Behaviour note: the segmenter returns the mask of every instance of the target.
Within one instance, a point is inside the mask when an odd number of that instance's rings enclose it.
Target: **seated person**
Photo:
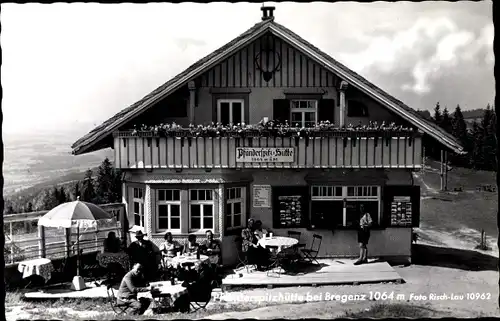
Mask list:
[[[181,246],[178,241],[173,240],[173,237],[171,232],[167,232],[164,237],[165,241],[161,244],[160,249],[161,252],[163,257],[167,257],[170,258],[175,257],[177,252],[181,250]]]
[[[121,251],[121,240],[116,237],[116,233],[114,232],[108,232],[108,237],[104,240],[103,245],[103,252],[112,253],[117,253]]]
[[[196,254],[199,248],[199,244],[196,241],[196,235],[192,234],[191,233],[188,237],[188,241],[184,247],[184,254]]]
[[[270,254],[268,250],[262,247],[257,244],[257,239],[255,233],[254,219],[249,219],[247,223],[247,228],[242,230],[242,252],[247,256],[249,264],[256,264],[259,271],[263,271],[265,266],[268,264],[269,254]]]
[[[257,241],[265,237],[269,232],[265,229],[263,228],[262,223],[260,220],[257,220],[255,223],[255,229],[254,233],[257,239]]]
[[[149,281],[155,278],[157,273],[158,263],[157,259],[159,255],[159,249],[149,240],[144,239],[145,234],[140,230],[135,233],[136,241],[131,243],[128,249],[128,253],[130,257],[132,264],[140,263],[144,269],[146,275]]]
[[[220,244],[218,240],[214,240],[213,234],[211,230],[208,230],[206,233],[207,240],[202,243],[201,248],[201,253],[208,256],[211,264],[216,266],[220,264],[221,264],[222,259],[221,258],[221,248]]]
[[[144,279],[143,268],[140,263],[136,263],[133,267],[133,269],[126,274],[123,278],[120,285],[117,295],[117,304],[129,304],[133,314],[140,315],[144,314],[147,309],[151,303],[151,300],[147,298],[143,298],[137,299],[137,292],[146,292],[151,290],[151,287],[146,285],[146,280]]]

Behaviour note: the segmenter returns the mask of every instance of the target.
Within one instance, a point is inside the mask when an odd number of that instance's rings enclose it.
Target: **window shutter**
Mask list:
[[[290,122],[290,101],[286,99],[277,99],[273,100],[273,120],[283,122],[287,121]]]
[[[335,100],[333,99],[320,99],[318,103],[318,122],[323,121],[328,121],[331,123],[335,122],[334,121]]]

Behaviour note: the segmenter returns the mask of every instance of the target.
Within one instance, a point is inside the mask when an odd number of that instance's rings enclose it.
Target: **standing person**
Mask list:
[[[247,222],[247,227],[242,230],[242,251],[248,258],[248,262],[251,264],[256,264],[259,271],[262,271],[268,260],[269,254],[267,250],[257,244],[258,240],[255,234],[255,223],[253,219],[249,219]]]
[[[135,233],[136,240],[130,244],[128,249],[128,253],[131,259],[131,264],[140,263],[144,269],[145,273],[147,276],[148,280],[153,280],[156,276],[158,265],[157,261],[159,252],[158,248],[149,240],[144,239],[145,234],[140,230]]]
[[[365,212],[363,205],[360,205],[360,217],[358,233],[358,241],[360,248],[360,258],[353,265],[358,265],[363,263],[367,263],[367,246],[370,236],[370,229],[372,225],[372,219],[369,213]]]
[[[143,274],[143,267],[140,263],[136,263],[133,267],[133,269],[126,274],[123,278],[120,285],[117,296],[117,303],[120,304],[129,303],[133,314],[140,315],[144,314],[144,313],[151,304],[151,300],[143,297],[138,299],[137,296],[138,292],[146,292],[151,290],[151,287],[147,285],[146,281]]]
[[[202,254],[207,255],[209,258],[210,262],[212,266],[217,265],[219,265],[222,260],[221,259],[221,247],[219,241],[214,239],[212,230],[208,230],[207,232],[206,230],[206,235],[207,239],[203,242],[201,246]]]

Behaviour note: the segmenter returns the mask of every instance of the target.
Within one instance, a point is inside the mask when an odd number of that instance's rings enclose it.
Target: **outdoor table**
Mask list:
[[[288,237],[276,236],[272,236],[274,237],[265,237],[259,240],[258,243],[261,246],[265,248],[267,246],[277,246],[278,248],[278,252],[282,251],[284,249],[292,247],[297,244],[298,244],[298,240],[294,238]]]
[[[97,255],[97,259],[100,266],[104,268],[107,268],[109,264],[114,263],[118,264],[123,267],[124,270],[128,272],[130,269],[130,260],[128,254],[122,251],[123,252],[114,253],[108,252],[100,253]]]
[[[46,282],[51,279],[51,274],[54,270],[51,260],[46,258],[41,258],[37,259],[29,260],[18,263],[18,272],[22,273],[22,277],[25,278],[29,277],[33,275],[38,275],[42,277]]]
[[[197,259],[196,254],[192,254],[194,255],[183,255],[170,258],[168,258],[168,262],[175,268],[183,265],[181,264],[183,263],[190,262],[194,263],[194,265],[195,269],[199,269],[199,267],[203,264],[208,264],[210,261],[208,256],[204,255],[200,255],[200,259]]]
[[[145,297],[151,299],[156,303],[147,309],[149,313],[145,313],[145,315],[151,314],[158,304],[161,309],[162,305],[173,305],[175,301],[181,297],[182,295],[186,295],[189,290],[180,283],[173,285],[172,286],[171,281],[161,281],[157,282],[151,282],[150,285],[158,290],[154,292],[142,292],[138,293],[138,297]]]

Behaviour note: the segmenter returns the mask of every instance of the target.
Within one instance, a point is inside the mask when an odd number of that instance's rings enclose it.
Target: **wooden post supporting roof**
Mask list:
[[[339,88],[340,94],[340,103],[339,101],[340,108],[339,127],[341,127],[341,128],[347,124],[345,124],[346,114],[346,106],[345,91],[347,90],[348,84],[347,82],[343,81],[342,81]]]
[[[196,86],[194,81],[190,81],[188,84],[189,92],[190,92],[189,103],[189,120],[190,124],[194,124],[195,122],[195,113],[194,108],[195,110],[196,96]]]
[[[443,150],[441,150],[440,173],[440,189],[441,191],[445,191],[447,190],[448,170],[448,164],[447,157],[448,159],[447,151]]]

